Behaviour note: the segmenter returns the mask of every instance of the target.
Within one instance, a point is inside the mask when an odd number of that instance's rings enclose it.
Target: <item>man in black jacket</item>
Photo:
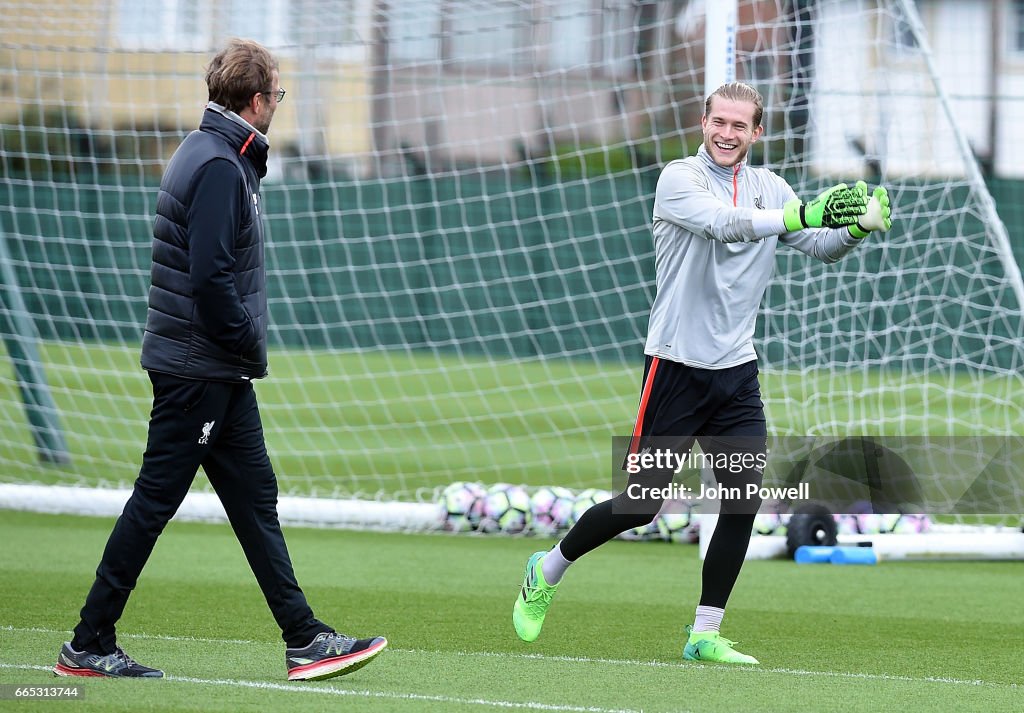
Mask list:
[[[360,669],[388,645],[383,637],[360,639],[344,636],[316,619],[296,581],[277,515],[277,482],[266,448],[252,380],[267,375],[267,298],[259,182],[265,175],[269,142],[265,135],[285,90],[280,87],[277,60],[255,41],[233,40],[212,61],[205,76],[210,98],[199,129],[185,138],[167,166],[157,199],[148,314],[140,360],[152,383],[154,396],[146,450],[134,489],[109,538],[72,640],[63,645],[54,673],[69,676],[161,677],[164,672],[138,664],[117,645],[115,626],[159,535],[180,505],[201,465],[216,491],[285,640],[289,680],[323,679]]]

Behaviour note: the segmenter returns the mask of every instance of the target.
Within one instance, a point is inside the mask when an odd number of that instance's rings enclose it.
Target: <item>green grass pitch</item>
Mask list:
[[[598,365],[584,360],[500,361],[426,353],[278,351],[271,354],[271,376],[257,385],[269,449],[284,492],[294,494],[385,496],[409,499],[458,479],[608,488],[612,436],[629,436],[636,412],[643,363]],[[761,379],[771,431],[793,435],[848,433],[871,424],[871,433],[907,436],[923,433],[1005,433],[1009,424],[1019,429],[1021,377],[1016,375],[916,374],[893,371],[847,371],[781,372],[765,369]],[[151,395],[149,383],[138,363],[138,348],[44,343],[41,352],[73,461],[63,468],[39,466],[16,382],[0,379],[0,482],[130,485],[135,478],[143,450]]]
[[[300,583],[318,614],[346,632],[387,635],[391,646],[375,663],[347,677],[312,683],[286,682],[280,636],[228,526],[172,523],[162,537],[119,626],[121,644],[140,661],[165,668],[169,678],[157,681],[54,679],[49,671],[83,600],[113,520],[3,512],[0,516],[0,682],[10,684],[79,683],[85,694],[79,702],[0,700],[0,711],[250,711],[470,712],[524,710],[587,712],[844,711],[1021,711],[1024,689],[1021,659],[1024,611],[1019,605],[1023,563],[885,563],[869,568],[754,561],[747,563],[729,606],[723,632],[761,660],[762,666],[738,668],[682,662],[682,628],[691,620],[699,586],[699,563],[695,546],[612,542],[587,556],[565,577],[541,639],[528,646],[515,637],[509,617],[527,555],[551,541],[525,538],[393,534],[296,529],[286,531]]]

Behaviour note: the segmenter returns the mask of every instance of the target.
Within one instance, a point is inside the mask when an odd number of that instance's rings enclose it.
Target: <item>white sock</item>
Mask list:
[[[695,632],[708,632],[710,631],[719,632],[725,609],[706,606],[697,606],[695,618],[692,630]]]
[[[557,585],[560,581],[568,568],[573,562],[566,559],[562,554],[559,545],[555,545],[541,560],[541,568],[544,579],[548,585]]]

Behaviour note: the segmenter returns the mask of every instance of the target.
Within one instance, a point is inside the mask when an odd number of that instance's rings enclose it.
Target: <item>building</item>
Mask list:
[[[202,78],[205,62],[226,36],[249,36],[271,47],[282,61],[282,85],[289,91],[272,130],[275,161],[272,178],[289,169],[309,178],[339,172],[356,175],[445,170],[453,165],[501,166],[593,147],[624,147],[656,137],[698,138],[703,96],[703,0],[263,0],[250,4],[206,0],[20,0],[0,14],[0,118],[9,154],[20,152],[45,161],[57,146],[156,174],[182,136],[196,125],[206,99]],[[764,160],[774,165],[799,160],[826,174],[858,174],[866,163],[893,175],[963,173],[955,138],[931,83],[931,68],[942,78],[954,116],[983,165],[1001,177],[1024,174],[1020,143],[1010,139],[1024,112],[1024,0],[906,0],[918,9],[932,53],[926,56],[902,10],[904,0],[740,0],[737,41],[738,75],[762,88],[769,106]]]

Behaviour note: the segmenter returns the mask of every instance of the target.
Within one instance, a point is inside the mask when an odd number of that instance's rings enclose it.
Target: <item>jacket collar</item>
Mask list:
[[[747,164],[746,159],[731,167],[723,167],[714,162],[703,143],[698,147],[697,156],[712,173],[712,174],[726,179],[731,180],[735,172],[742,172]]]
[[[267,137],[237,114],[212,101],[208,103],[199,130],[222,137],[232,148],[250,161],[260,179],[266,175],[269,144]]]

